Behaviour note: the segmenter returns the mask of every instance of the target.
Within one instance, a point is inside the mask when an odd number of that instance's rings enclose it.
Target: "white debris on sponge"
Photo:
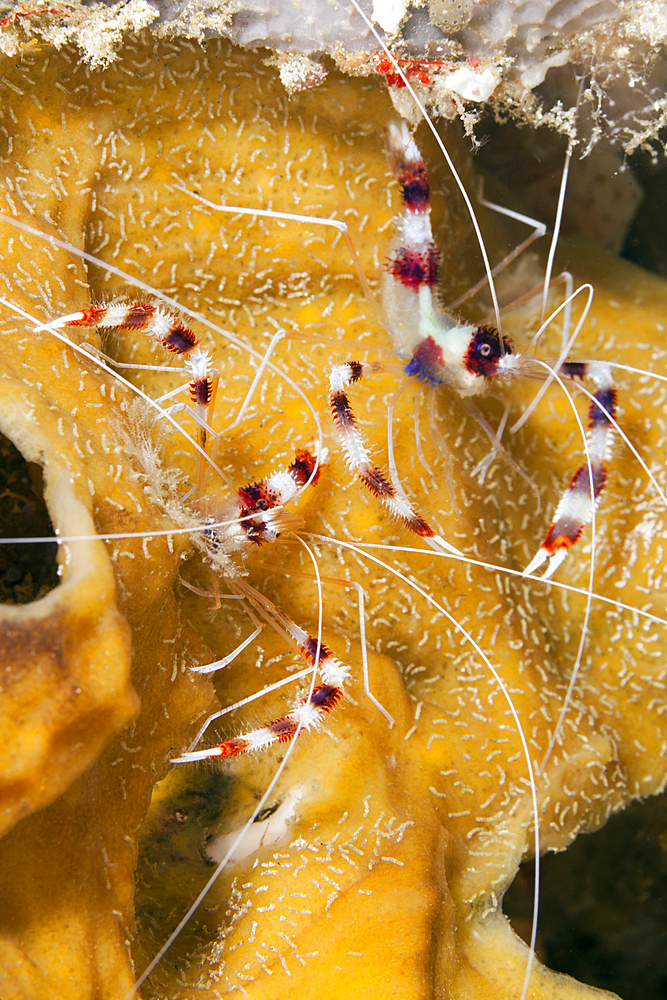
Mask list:
[[[501,79],[499,71],[493,67],[488,67],[482,70],[477,70],[470,66],[466,66],[458,69],[444,77],[442,82],[445,89],[456,94],[464,100],[478,102],[485,102],[492,96]]]
[[[374,0],[371,18],[376,23],[389,35],[393,35],[397,34],[403,20],[406,16],[409,4],[409,0]]]
[[[317,86],[322,83],[327,75],[327,70],[318,62],[305,56],[293,56],[280,54],[272,59],[267,60],[267,64],[275,64],[278,68],[281,81],[290,95],[297,92]]]
[[[206,855],[213,862],[217,864],[228,857],[228,864],[232,866],[241,863],[261,849],[267,849],[284,840],[297,818],[298,808],[303,796],[303,790],[300,785],[290,790],[276,811],[270,814],[266,820],[256,820],[240,842],[234,846],[239,839],[239,830],[217,836],[206,847]],[[227,857],[231,849],[232,853]]]
[[[39,38],[59,49],[68,44],[75,44],[82,52],[84,60],[92,69],[104,67],[115,60],[117,51],[127,33],[140,31],[159,18],[159,11],[146,0],[129,0],[106,6],[101,4],[87,7],[80,3],[67,2],[60,8],[52,8],[42,0],[38,0],[28,15],[22,17],[20,23],[10,24],[0,35],[0,52],[13,57],[33,38]]]
[[[525,89],[529,91],[540,85],[544,80],[549,69],[566,65],[569,61],[571,57],[571,53],[570,49],[563,49],[563,50],[540,61],[534,62],[521,72],[519,78],[522,85]]]
[[[144,0],[130,0],[126,3],[121,2],[109,7],[105,6],[98,9],[96,19],[90,19],[77,30],[73,31],[73,39],[86,54],[86,60],[92,68],[103,67],[112,62],[125,34],[138,31],[152,23],[159,15],[153,6]]]

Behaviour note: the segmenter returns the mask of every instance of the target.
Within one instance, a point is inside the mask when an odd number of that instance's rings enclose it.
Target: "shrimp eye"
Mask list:
[[[496,330],[490,327],[480,326],[474,333],[463,358],[463,363],[468,372],[487,379],[495,377],[499,372],[499,362],[503,355],[512,353],[511,343],[503,338],[502,343]]]

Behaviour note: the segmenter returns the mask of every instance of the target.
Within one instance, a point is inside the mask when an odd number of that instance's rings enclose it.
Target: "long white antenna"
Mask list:
[[[477,238],[483,260],[492,299],[497,331],[502,343],[502,328],[499,305],[494,282],[492,270],[479,224],[471,201],[453,162],[443,142],[420,99],[396,59],[388,48],[372,23],[356,0],[349,0],[352,5],[360,15],[384,52],[407,89],[424,120],[431,131],[459,189],[463,198]]]

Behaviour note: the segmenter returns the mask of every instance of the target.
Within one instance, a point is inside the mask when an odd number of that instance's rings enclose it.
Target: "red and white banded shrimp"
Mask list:
[[[193,981],[216,979],[213,989],[324,991],[363,974],[366,992],[380,968],[385,981],[415,981],[423,973],[423,940],[445,921],[463,954],[497,987],[499,974],[484,964],[490,926],[512,940],[497,910],[498,899],[527,843],[531,810],[519,737],[486,664],[445,618],[445,610],[456,616],[507,675],[518,712],[532,723],[537,758],[545,752],[576,653],[583,596],[567,596],[560,585],[529,582],[520,577],[534,524],[550,515],[530,513],[529,492],[505,465],[480,486],[468,482],[458,524],[432,508],[450,498],[421,471],[408,387],[394,416],[396,465],[425,479],[426,514],[467,558],[463,563],[410,544],[345,486],[348,477],[334,458],[313,492],[307,525],[316,529],[323,575],[360,581],[370,601],[367,624],[375,693],[394,719],[393,729],[352,681],[348,706],[334,717],[326,735],[297,744],[291,770],[254,823],[261,853],[237,854],[232,876],[242,871],[244,881],[225,882],[214,902],[231,912],[222,933],[213,929],[203,969],[180,973]],[[157,144],[164,124],[155,108],[127,123],[122,133],[140,132],[148,178],[131,198],[116,178],[124,173],[117,134],[109,144],[118,157],[97,188],[86,245],[97,256],[110,246],[114,262],[129,270],[139,261],[156,291],[177,289],[179,302],[230,328],[262,350],[277,327],[310,335],[306,342],[284,340],[274,356],[325,410],[326,366],[336,359],[327,340],[343,335],[357,347],[365,338],[371,359],[391,357],[391,348],[360,294],[345,251],[337,247],[328,273],[329,245],[320,228],[286,230],[278,220],[229,221],[166,187],[195,186],[210,202],[241,201],[247,207],[283,209],[321,215],[354,207],[364,225],[356,242],[369,275],[381,268],[385,225],[398,210],[376,197],[384,181],[381,129],[389,113],[375,87],[334,79],[325,94],[327,140],[316,148],[317,128],[323,128],[322,95],[301,95],[289,108],[258,64],[244,55],[225,56],[230,79],[255,80],[248,107],[236,111],[236,131],[254,130],[253,159],[223,143],[216,130],[230,125],[212,117],[201,127],[202,150],[195,166],[180,149]],[[207,878],[209,860],[226,854],[224,836],[243,826],[233,808],[219,825],[217,813],[236,796],[237,773],[251,777],[250,799],[265,779],[266,762],[255,757],[218,782],[196,768],[187,790],[157,792],[147,851],[149,867],[161,875],[193,869],[192,881]],[[623,774],[616,767],[612,727],[581,698],[573,725],[549,762],[550,802],[544,804],[547,845],[560,846],[575,829],[592,824],[624,797]],[[254,410],[222,436],[216,462],[224,469],[231,463],[236,483],[261,479],[314,430],[280,379],[266,371],[261,380]],[[316,604],[307,564],[288,567],[288,585],[265,578],[281,558],[267,549],[253,582],[300,623],[313,622]],[[459,466],[471,470],[486,454],[483,434],[453,403],[441,405],[437,426]],[[262,672],[256,672],[257,647],[237,659],[223,696],[232,702],[285,675],[282,663],[267,664],[279,640],[263,635]],[[541,421],[537,413],[511,452],[545,490],[540,467],[551,446],[560,470],[552,411]],[[225,364],[221,428],[233,422],[248,381],[244,346],[227,339],[214,345]],[[342,602],[338,586],[324,616],[359,677],[356,611]],[[658,625],[638,625],[628,610],[598,604],[598,622],[609,616],[634,657],[639,627],[648,653],[659,648]],[[392,377],[386,375],[354,404],[380,449]],[[142,885],[142,908],[151,948],[161,947],[174,900]],[[224,72],[211,45],[207,70],[187,48],[169,56],[170,66],[206,87],[212,74]],[[398,893],[401,931],[415,930],[398,970],[393,935],[377,943],[389,911],[387,893]],[[595,690],[595,672],[608,664],[609,644],[600,627],[586,648],[587,686]],[[235,643],[219,619],[196,625],[216,659],[228,654]],[[192,449],[178,433],[165,449],[168,463],[194,478]],[[102,264],[91,274],[92,296],[130,290]],[[118,341],[111,351],[137,363],[153,363],[152,348],[140,338],[129,345]],[[594,801],[566,812],[559,789],[562,778]],[[442,484],[442,461],[423,430],[418,448]],[[180,612],[200,620],[208,602],[186,592],[180,599]],[[194,921],[180,957],[206,936],[207,916]],[[508,976],[519,996],[525,971],[525,950]],[[317,957],[323,938],[336,947],[336,970]],[[171,390],[158,372],[144,377],[152,396]],[[154,252],[173,226],[181,251]],[[383,567],[358,541],[389,546]],[[209,589],[205,573],[190,565],[185,578],[191,585]],[[88,305],[50,302],[48,319]],[[473,569],[472,549],[495,567]],[[260,181],[255,163],[267,159],[269,180]],[[247,199],[236,198],[240,170],[246,182]],[[143,250],[137,228],[151,234]],[[349,103],[360,105],[357,120],[350,117]],[[454,908],[465,916],[454,931]],[[518,576],[502,575],[512,562]],[[139,58],[129,53],[125,71]],[[451,838],[443,860],[442,839]],[[638,592],[625,602],[638,606]]]

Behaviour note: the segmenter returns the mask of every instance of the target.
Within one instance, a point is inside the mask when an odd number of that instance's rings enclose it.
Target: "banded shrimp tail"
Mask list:
[[[191,942],[183,950],[192,967],[181,974],[198,983],[200,992],[228,987],[258,996],[275,992],[340,992],[342,982],[357,981],[367,994],[389,980],[410,993],[428,978],[435,988],[520,995],[527,953],[514,944],[498,910],[498,899],[531,841],[526,767],[512,717],[484,663],[428,599],[403,580],[397,590],[390,572],[336,543],[348,537],[391,546],[385,560],[466,626],[505,678],[529,739],[544,750],[572,659],[582,598],[563,596],[557,585],[516,579],[508,583],[499,569],[473,569],[431,551],[411,552],[405,539],[351,489],[335,461],[300,510],[309,529],[330,539],[318,542],[323,576],[349,575],[363,585],[368,598],[372,688],[397,725],[392,731],[359,687],[356,608],[326,593],[324,640],[354,661],[350,697],[325,735],[295,745],[294,768],[259,815],[258,854],[245,854],[218,895],[222,926],[205,933],[210,914],[191,921]],[[144,280],[158,291],[165,288],[205,319],[248,339],[261,356],[277,325],[367,340],[370,354],[388,350],[352,274],[349,258],[337,247],[331,276],[320,267],[329,243],[320,232],[291,234],[279,225],[280,251],[268,220],[239,221],[232,230],[168,194],[172,170],[190,184],[174,139],[174,151],[157,155],[166,107],[135,110],[116,123],[129,145],[116,134],[97,183],[86,247],[98,257],[106,239],[110,255],[127,270],[145,269]],[[220,54],[219,42],[207,46],[208,70],[189,47],[159,49],[165,62],[198,87],[228,73],[229,90],[219,95],[241,131],[236,148],[225,140],[225,122],[193,106],[182,138],[201,140],[196,176],[213,188],[209,200],[235,193],[243,170],[252,198],[278,208],[296,194],[305,210],[324,214],[353,208],[363,223],[360,243],[366,273],[382,263],[382,228],[397,211],[376,196],[386,178],[381,128],[390,115],[375,86],[334,77],[324,94],[301,95],[289,108],[269,70],[246,54]],[[161,771],[165,753],[180,753],[209,710],[210,690],[180,667],[222,658],[238,640],[233,622],[200,620],[207,602],[185,593],[172,601],[170,581],[145,573],[147,558],[140,538],[131,559],[118,551],[140,597],[135,605],[122,575],[126,602],[133,608],[139,687],[156,685],[153,711],[143,729],[112,739],[101,773],[134,774],[127,826],[121,781],[112,782],[116,815],[103,820],[133,838],[156,770]],[[611,709],[597,697],[611,671],[602,624],[612,623],[628,656],[645,657],[647,676],[657,679],[650,654],[660,648],[660,628],[637,623],[626,610],[597,607],[598,644],[589,646],[586,687],[547,771],[550,801],[543,804],[548,846],[562,846],[648,782],[633,748],[636,718],[629,712],[624,738],[624,693],[614,687]],[[138,971],[192,901],[156,896],[171,860],[194,869],[194,878],[208,877],[208,859],[221,856],[210,842],[239,829],[267,786],[269,757],[235,763],[233,778],[216,786],[204,764],[192,769],[192,783],[169,797],[164,788],[165,824],[152,823],[146,858],[156,876],[142,942],[136,947]],[[253,410],[223,442],[216,458],[238,483],[264,476],[303,438],[303,408],[273,372],[262,379]],[[532,526],[501,469],[465,508],[463,525],[455,527],[455,547],[472,546],[508,562],[515,542],[521,556]],[[275,549],[262,556],[251,582],[313,632],[318,603],[312,584],[265,568],[279,561]],[[235,700],[285,674],[281,647],[269,631],[222,679],[226,699]],[[319,395],[322,413],[331,347],[285,341],[275,351],[299,386]],[[57,302],[52,264],[41,262],[37,294],[53,290],[43,320],[86,306],[106,286],[109,292],[129,292],[103,265],[90,272],[94,288],[73,288],[79,301]],[[227,364],[219,411],[226,427],[254,374],[241,347],[225,339],[215,348]],[[448,419],[440,421],[452,454],[472,469],[486,451],[473,421],[463,420],[454,403]],[[546,443],[557,452],[563,430],[554,431],[553,409],[540,418],[551,436],[532,438],[533,420],[513,446],[545,491],[551,484],[538,474]],[[419,481],[419,459],[411,452],[414,390],[406,390],[396,412],[396,465]],[[359,418],[381,429],[369,431],[381,452],[385,395],[397,385],[389,376],[358,399]],[[122,84],[160,71],[148,50],[127,53]],[[105,848],[128,915],[132,846],[120,857]],[[177,435],[168,450],[168,463],[193,478],[191,449]],[[516,958],[507,982],[498,983],[498,955]],[[178,129],[185,97],[169,92],[161,97],[180,103],[168,127]],[[163,991],[159,979],[153,989],[172,996],[186,990],[176,974]],[[237,83],[242,73],[248,102],[242,126]],[[437,940],[437,962],[426,967],[424,942]],[[425,457],[437,474],[440,462],[423,434]],[[206,590],[205,571],[189,565],[190,580]],[[642,587],[659,571],[647,552]],[[147,548],[154,528],[150,507],[143,511]],[[447,960],[449,942],[464,959],[455,971]],[[429,485],[420,495],[442,522]],[[65,379],[61,347],[49,361]],[[121,180],[131,165],[138,194]],[[245,782],[245,801],[225,812]],[[186,829],[188,843],[177,853],[177,831]],[[271,168],[259,191],[259,162]],[[153,392],[164,393],[164,378],[156,372]],[[205,960],[200,967],[192,953],[205,944]],[[274,177],[286,179],[281,205]],[[156,859],[156,844],[166,845],[166,862]],[[289,273],[279,272],[275,260],[284,255]],[[333,206],[323,205],[324,188],[332,190]],[[648,602],[638,589],[627,603]],[[82,238],[62,224],[69,242]],[[96,906],[110,902],[103,886]],[[61,78],[79,80],[70,66]],[[117,341],[118,354],[135,346]]]

